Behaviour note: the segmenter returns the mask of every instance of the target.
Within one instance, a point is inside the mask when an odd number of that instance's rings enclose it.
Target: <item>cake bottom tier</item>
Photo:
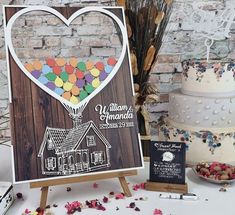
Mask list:
[[[186,163],[190,165],[194,165],[200,162],[211,162],[216,161],[226,163],[235,164],[235,132],[225,133],[218,133],[212,132],[208,129],[203,131],[191,131],[178,128],[173,126],[168,122],[167,118],[163,118],[159,124],[160,125],[159,130],[159,141],[186,142]]]

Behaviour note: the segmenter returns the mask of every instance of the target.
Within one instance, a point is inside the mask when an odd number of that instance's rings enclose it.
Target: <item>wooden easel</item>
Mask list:
[[[129,188],[125,178],[127,176],[132,176],[137,175],[137,170],[133,170],[131,171],[124,171],[109,173],[105,173],[92,175],[75,177],[69,178],[57,179],[45,181],[35,182],[30,183],[30,188],[40,188],[41,186],[40,208],[43,209],[46,207],[47,203],[48,192],[49,186],[53,186],[67,184],[74,183],[91,181],[108,179],[113,178],[118,178],[124,193],[126,197],[131,197],[132,195]]]

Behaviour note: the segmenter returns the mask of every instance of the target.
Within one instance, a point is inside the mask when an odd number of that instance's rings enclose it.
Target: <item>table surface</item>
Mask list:
[[[134,214],[145,215],[152,215],[155,209],[161,209],[164,215],[234,215],[235,213],[234,201],[235,197],[235,184],[231,184],[226,188],[226,192],[219,191],[222,185],[214,184],[209,183],[197,177],[190,168],[186,168],[186,179],[189,188],[189,192],[197,194],[199,196],[199,200],[195,201],[177,200],[169,200],[159,199],[159,192],[153,192],[140,189],[136,191],[132,190],[133,185],[145,182],[149,176],[149,163],[145,161],[145,168],[138,171],[138,176],[126,177],[133,195],[134,196],[128,198],[117,200],[114,198],[110,198],[108,203],[103,203],[107,211],[99,211],[95,209],[83,209],[81,213],[76,212],[75,214],[98,215],[113,215],[126,214],[130,215]],[[122,190],[118,179],[114,178],[114,179],[65,185],[50,187],[48,199],[48,205],[50,205],[52,214],[58,215],[62,215],[66,214],[65,206],[67,202],[79,201],[84,203],[87,200],[99,199],[101,202],[104,196],[108,197],[110,192],[121,193]],[[25,209],[35,210],[39,205],[40,193],[40,189],[30,189],[28,183],[22,184],[14,185],[14,192],[17,193],[19,192],[23,194],[24,199],[16,199],[13,205],[8,211],[6,215],[21,215]],[[12,181],[11,164],[11,155],[9,147],[0,146],[0,156],[1,160],[0,165],[0,181]],[[128,207],[131,202],[135,202],[135,204],[140,210],[140,212]],[[71,191],[67,193],[67,187],[71,187]],[[97,183],[97,188],[92,187],[94,183]],[[135,200],[142,197],[145,200]],[[59,207],[52,207],[54,203]],[[118,206],[119,210],[115,210]]]

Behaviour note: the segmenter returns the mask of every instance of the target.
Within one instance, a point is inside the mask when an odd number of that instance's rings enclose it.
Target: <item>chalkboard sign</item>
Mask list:
[[[185,144],[181,142],[167,142],[155,141],[151,141],[150,150],[150,181],[153,182],[171,183],[178,184],[185,184]]]

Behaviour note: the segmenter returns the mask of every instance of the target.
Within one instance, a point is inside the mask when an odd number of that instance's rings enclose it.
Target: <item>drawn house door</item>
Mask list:
[[[82,168],[84,171],[88,171],[90,165],[89,160],[89,150],[87,149],[83,149],[82,151],[81,149],[81,154],[82,164]]]
[[[75,167],[77,172],[87,171],[90,165],[89,160],[89,150],[87,149],[81,149],[83,150],[78,150],[76,153],[76,162]]]

